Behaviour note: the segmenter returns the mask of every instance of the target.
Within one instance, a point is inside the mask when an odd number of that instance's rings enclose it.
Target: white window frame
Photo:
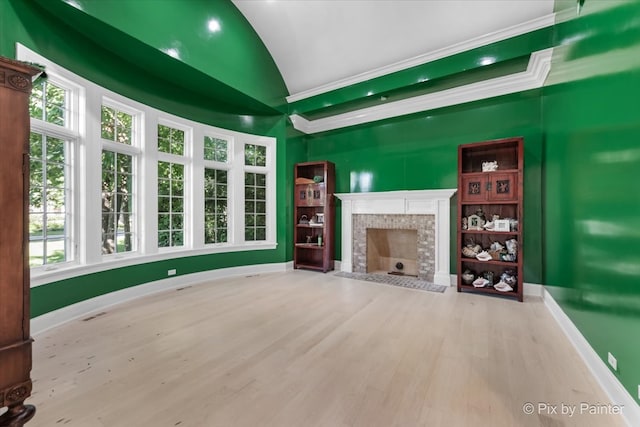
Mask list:
[[[110,254],[101,254],[103,259],[128,257],[135,256],[140,252],[141,240],[141,230],[140,195],[142,186],[141,181],[140,167],[142,150],[141,151],[142,139],[142,126],[144,115],[142,111],[134,108],[129,105],[105,96],[103,96],[100,105],[100,110],[98,113],[98,125],[101,131],[101,112],[102,106],[110,107],[118,111],[126,113],[132,116],[132,127],[131,144],[124,144],[109,140],[103,139],[100,132],[99,142],[101,146],[100,157],[103,151],[109,151],[118,154],[124,154],[132,157],[132,176],[134,181],[132,187],[134,191],[131,198],[132,221],[131,225],[132,243],[133,247],[131,251],[121,252],[117,252]],[[97,227],[101,237],[102,211],[98,220]],[[101,192],[102,174],[101,160],[99,164],[100,175],[99,192]],[[102,251],[102,243],[99,250]],[[102,242],[102,236],[99,241]]]
[[[233,226],[234,219],[240,215],[236,215],[237,209],[233,201],[238,197],[234,190],[236,187],[236,178],[233,173],[233,166],[236,162],[236,158],[234,150],[235,145],[235,138],[231,135],[221,133],[211,128],[207,128],[201,138],[202,148],[196,156],[202,158],[203,166],[200,176],[204,178],[204,169],[214,169],[227,171],[227,218],[228,222],[227,233],[227,242],[213,243],[204,243],[204,223],[205,219],[204,210],[204,187],[200,193],[203,202],[200,211],[202,217],[200,234],[202,237],[203,246],[207,247],[219,247],[232,246],[236,241],[237,234]],[[227,161],[225,162],[204,159],[204,137],[222,139],[227,141]]]
[[[154,193],[155,197],[155,239],[154,239],[158,252],[172,252],[192,247],[193,238],[192,235],[193,214],[192,210],[193,200],[193,178],[192,174],[193,164],[193,129],[192,127],[174,120],[168,119],[163,116],[158,119],[155,124],[155,137],[153,141],[155,147],[157,158],[155,164],[155,189]],[[183,246],[158,247],[158,225],[157,227],[158,213],[157,209],[158,203],[158,195],[157,167],[159,161],[180,164],[184,165],[183,211]],[[158,149],[158,140],[157,129],[158,125],[166,126],[175,129],[180,130],[184,132],[184,146],[182,155],[162,152]]]
[[[78,261],[78,232],[77,221],[78,215],[74,214],[77,208],[77,183],[78,175],[72,166],[76,161],[77,142],[80,137],[78,112],[80,108],[80,99],[83,92],[82,87],[53,72],[47,74],[48,82],[67,91],[66,104],[67,113],[65,126],[57,125],[38,118],[30,118],[30,132],[41,134],[47,137],[53,137],[65,141],[66,166],[65,171],[65,213],[68,229],[65,233],[65,254],[66,260],[63,262],[32,267],[31,272],[36,274],[76,265]],[[43,104],[43,109],[47,107]]]
[[[37,286],[86,274],[122,267],[181,257],[230,252],[276,249],[276,139],[218,128],[169,114],[114,93],[61,67],[18,43],[16,51],[18,59],[44,65],[49,75],[57,77],[55,82],[68,82],[77,90],[69,119],[74,131],[65,137],[73,136],[74,149],[72,150],[73,202],[71,214],[73,218],[73,245],[76,255],[73,263],[53,264],[47,270],[35,268],[31,270],[32,286]],[[101,255],[101,182],[102,178],[101,157],[103,149],[134,156],[135,192],[132,208],[135,216],[135,252]],[[185,164],[185,245],[181,247],[157,248],[157,162],[161,159]],[[265,241],[244,242],[244,148],[246,143],[267,146],[267,167],[256,171],[267,175],[267,232]],[[204,222],[203,179],[205,167],[228,170],[229,222],[228,243],[204,244]],[[104,140],[101,137],[101,109],[102,104],[135,115],[132,146]],[[185,137],[185,159],[176,159],[170,154],[157,152],[157,124],[169,125],[189,132]],[[228,140],[228,163],[204,160],[204,135]]]
[[[236,148],[235,158],[239,158],[241,173],[241,188],[242,192],[241,197],[242,201],[240,206],[242,214],[240,224],[236,224],[235,231],[241,234],[242,241],[244,241],[245,225],[244,205],[245,199],[245,183],[244,172],[266,174],[266,239],[263,241],[250,241],[256,244],[264,243],[275,241],[276,226],[275,203],[276,186],[275,149],[275,142],[274,138],[259,137],[257,138],[242,138],[241,142]],[[266,166],[259,166],[245,165],[244,151],[246,144],[262,146],[266,147]]]

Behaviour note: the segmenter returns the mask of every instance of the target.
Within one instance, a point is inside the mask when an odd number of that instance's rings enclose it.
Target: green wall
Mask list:
[[[278,103],[287,94],[281,77],[266,50],[253,30],[229,1],[211,2],[191,0],[194,11],[188,12],[184,2],[169,1],[155,2],[147,12],[129,10],[121,16],[138,16],[135,25],[146,30],[132,37],[111,25],[108,10],[126,12],[113,6],[113,1],[77,1],[88,9],[82,12],[59,0],[1,0],[0,5],[0,55],[14,58],[16,41],[24,45],[77,74],[102,86],[140,102],[182,117],[219,127],[277,138],[277,249],[184,257],[114,269],[51,283],[33,288],[31,295],[33,317],[90,298],[143,283],[166,278],[166,269],[175,268],[180,275],[228,267],[287,261],[290,217],[287,186],[293,162],[302,160],[299,148],[294,147],[290,158],[286,139],[289,125],[285,117],[266,102]],[[207,48],[209,53],[224,59],[226,63],[248,68],[244,73],[232,72],[219,66],[211,66],[203,71],[195,69],[194,64],[176,60],[162,52],[145,37],[158,30],[157,24],[152,25],[159,17],[165,24],[169,12],[177,22],[196,10],[206,16],[217,16],[234,29],[218,35],[219,40],[194,47],[194,52]],[[149,6],[151,2],[117,2],[119,6],[126,4],[131,8]],[[180,36],[191,45],[188,25]],[[178,2],[185,11],[176,11]],[[101,9],[109,3],[112,8]],[[205,61],[213,62],[210,56]]]
[[[618,359],[618,370],[615,374],[635,399],[640,381],[640,270],[640,197],[636,186],[640,166],[640,2],[632,1],[611,9],[603,9],[606,3],[587,0],[579,17],[556,26],[556,49],[548,82],[543,94],[543,115],[545,135],[544,166],[544,281],[549,291],[602,359],[606,362],[609,351]]]
[[[250,72],[240,73],[241,82],[232,82],[226,74],[213,67],[205,71],[193,67],[188,63],[171,57],[157,48],[59,0],[2,0],[0,4],[0,22],[3,26],[0,41],[0,55],[15,57],[15,43],[19,42],[56,63],[101,86],[158,109],[200,122],[248,133],[268,134],[282,116],[278,111],[264,103],[265,94],[254,88],[260,86],[269,87],[271,92],[277,92],[282,103],[287,93],[283,80],[272,61],[260,61],[253,57],[256,50],[262,50],[265,57],[268,53],[253,30],[241,16],[234,21],[237,33],[243,34],[242,38],[233,37],[230,43],[211,43],[208,57],[219,56],[229,63],[245,62]],[[156,7],[149,10],[145,21],[141,18],[135,21],[137,26],[155,28],[156,14],[163,14],[164,8],[175,9],[175,0],[154,2]],[[228,9],[236,10],[227,0],[208,3],[210,9],[232,14]],[[219,37],[234,36],[230,30]],[[138,1],[117,4],[146,4]],[[244,83],[243,88],[232,87],[231,83],[237,85]],[[195,0],[187,0],[196,4],[203,3]],[[182,16],[176,12],[176,20]],[[253,60],[253,68],[248,67]],[[244,56],[249,58],[239,61]]]
[[[638,103],[640,96],[640,2],[587,0],[580,16],[575,16],[575,1],[556,0],[559,16],[572,18],[553,28],[467,52],[448,59],[374,81],[374,94],[392,90],[401,95],[430,88],[409,86],[423,70],[445,79],[448,75],[464,81],[462,64],[471,67],[490,51],[506,64],[531,51],[555,45],[552,71],[544,88],[315,135],[300,135],[280,114],[287,89],[262,43],[231,3],[189,0],[190,10],[177,0],[127,2],[127,13],[119,13],[115,0],[81,0],[82,11],[59,0],[0,0],[0,54],[14,57],[16,40],[67,68],[103,86],[144,103],[190,119],[230,129],[278,137],[278,249],[180,258],[106,271],[40,286],[32,290],[33,316],[104,293],[163,278],[168,267],[185,274],[219,268],[292,260],[292,170],[295,162],[325,159],[336,162],[337,192],[344,192],[456,187],[457,144],[521,135],[525,140],[525,281],[544,284],[603,360],[609,351],[618,359],[618,379],[635,398],[640,380],[640,346],[635,340],[640,329],[640,263],[639,246],[640,198],[633,186],[640,166]],[[359,85],[293,105],[290,110],[323,116],[317,108],[326,101],[354,109],[360,101],[351,92]],[[200,34],[194,25],[163,32],[169,19],[199,22],[202,16],[221,18],[225,31],[214,38]],[[175,42],[185,54],[177,61],[161,51]],[[340,241],[339,220],[335,240]],[[452,273],[456,253],[452,248]]]
[[[271,56],[254,30],[230,0],[137,0],[133,1],[111,0],[76,0],[77,8],[59,0],[32,0],[52,15],[71,25],[106,49],[129,60],[138,62],[150,72],[159,71],[161,76],[168,71],[161,68],[167,63],[150,56],[155,53],[158,58],[167,59],[164,52],[171,48],[179,57],[171,62],[184,64],[183,72],[189,69],[194,76],[198,71],[219,81],[218,90],[224,85],[248,95],[252,98],[242,98],[232,90],[220,93],[220,98],[237,95],[237,105],[245,109],[251,107],[268,114],[270,110],[265,106],[282,108],[285,104],[284,96],[288,94],[283,80]],[[190,77],[181,74],[174,77],[182,84],[191,84]],[[143,45],[150,49],[132,54],[130,46]],[[219,24],[219,30],[212,33],[207,26],[212,19]],[[211,90],[212,81],[200,87],[193,86],[201,91]],[[126,51],[121,48],[128,45]]]
[[[578,17],[575,2],[560,2],[557,10],[564,21],[554,26],[550,45],[555,47],[551,73],[544,88],[536,90],[305,137],[308,145],[308,160],[328,159],[336,163],[337,192],[355,192],[456,187],[457,144],[513,136],[523,136],[525,140],[525,282],[546,284],[549,291],[603,360],[610,351],[618,360],[617,377],[635,399],[640,381],[640,346],[636,339],[640,326],[640,200],[634,187],[640,164],[640,2],[629,0],[612,2],[587,0]],[[518,38],[524,47],[544,48],[538,31],[534,39]],[[480,50],[462,53],[456,60],[471,63],[482,54]],[[358,182],[365,175],[370,185],[364,188]],[[455,272],[455,249],[452,249],[451,271]],[[340,226],[338,222],[336,241],[340,242]],[[328,101],[335,101],[335,94],[328,94]],[[317,106],[325,100],[315,99]]]
[[[542,283],[541,224],[541,188],[542,152],[544,139],[541,127],[541,90],[535,90],[387,120],[357,127],[344,129],[306,137],[308,145],[308,160],[330,160],[336,164],[336,189],[337,193],[404,190],[457,188],[457,148],[459,144],[517,136],[525,137],[525,216],[524,227],[526,238],[524,242],[525,262],[525,281],[536,283]],[[455,242],[456,210],[456,198],[451,201],[452,212],[451,271],[455,273],[455,262],[457,255]],[[337,213],[336,242],[341,242],[340,205],[338,202]],[[341,249],[339,243],[336,248],[336,258],[341,259]],[[370,182],[370,186],[363,187],[360,182]]]

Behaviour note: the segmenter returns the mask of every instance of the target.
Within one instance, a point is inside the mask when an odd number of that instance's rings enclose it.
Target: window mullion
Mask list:
[[[203,142],[204,134],[201,128],[194,128],[191,134],[191,148],[190,152],[191,160],[191,166],[189,172],[189,184],[185,193],[188,197],[189,203],[188,205],[190,213],[188,219],[189,240],[192,244],[192,248],[200,248],[204,246],[205,239],[204,238],[205,221],[204,208],[204,172],[205,166],[203,158],[204,144]]]
[[[231,175],[229,182],[229,191],[233,198],[230,204],[231,208],[229,215],[229,220],[233,225],[229,228],[233,230],[233,244],[243,244],[245,241],[245,218],[244,213],[245,191],[244,183],[245,181],[244,175],[245,171],[244,164],[244,143],[236,139],[233,143],[233,151]]]
[[[80,233],[83,238],[78,241],[79,261],[84,264],[92,264],[101,262],[101,196],[101,166],[102,146],[100,142],[100,120],[101,98],[99,93],[88,88],[86,99],[86,113],[81,115],[85,122],[86,136],[80,140],[78,161],[79,176],[84,178],[77,181],[80,194],[79,203],[79,209],[82,213],[78,218]]]
[[[157,124],[158,116],[155,111],[149,109],[145,115],[142,149],[141,168],[141,172],[139,176],[140,186],[140,218],[144,219],[139,225],[141,247],[141,251],[146,254],[153,254],[158,252],[157,236],[158,234],[158,202],[157,189],[158,185],[157,174],[157,163],[159,154],[157,148]]]
[[[76,139],[79,137],[79,133],[55,124],[49,123],[37,118],[31,117],[31,129],[33,132],[44,133],[55,136],[62,139]]]
[[[102,148],[105,150],[111,151],[113,152],[125,154],[133,156],[137,156],[141,154],[140,148],[133,146],[123,144],[102,139],[101,138]]]

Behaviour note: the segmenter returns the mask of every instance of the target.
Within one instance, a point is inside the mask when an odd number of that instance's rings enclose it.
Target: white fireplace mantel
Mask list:
[[[341,270],[345,272],[352,272],[352,246],[353,242],[352,235],[352,215],[357,214],[430,214],[435,216],[435,238],[436,244],[434,282],[438,284],[450,286],[450,199],[457,190],[453,189],[438,189],[436,190],[408,190],[381,192],[357,193],[338,193],[334,195],[342,201],[342,239],[341,243],[342,251]]]

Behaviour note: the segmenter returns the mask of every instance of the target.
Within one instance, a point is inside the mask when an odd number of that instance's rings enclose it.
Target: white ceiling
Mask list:
[[[441,49],[513,26],[552,14],[555,0],[232,0],[254,28],[273,57],[284,79],[290,94],[297,94]]]

